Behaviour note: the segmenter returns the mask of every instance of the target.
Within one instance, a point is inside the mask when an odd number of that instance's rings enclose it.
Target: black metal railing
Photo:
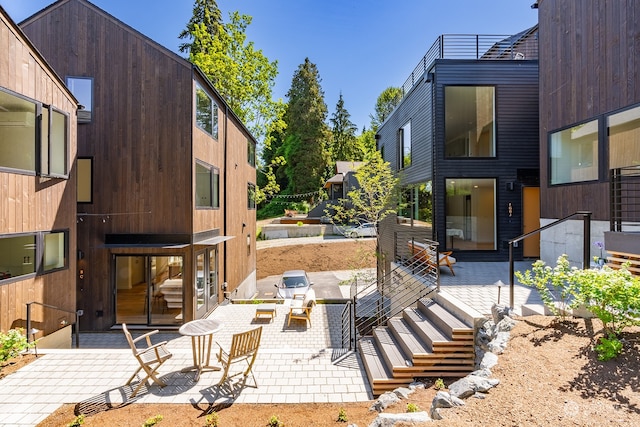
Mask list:
[[[640,168],[636,167],[624,167],[610,170],[610,231],[619,232],[624,231],[623,227],[631,223],[640,224]]]
[[[421,80],[425,72],[431,69],[435,60],[440,59],[501,60],[538,59],[538,44],[535,38],[525,38],[529,34],[511,35],[471,35],[451,34],[439,36],[418,64],[402,86],[403,95],[407,94],[415,84]]]
[[[406,308],[439,289],[439,270],[437,263],[425,262],[424,257],[413,256],[409,251],[407,241],[401,242],[397,241],[396,260],[398,266],[382,277],[366,282],[356,280],[351,283],[350,298],[342,313],[342,342],[343,348],[353,349],[359,337],[370,335],[375,327],[386,324],[389,319],[398,315]],[[425,241],[420,243],[427,245],[427,250],[432,251],[437,259],[437,242]]]
[[[32,322],[32,305],[36,305],[62,312],[75,315],[75,322],[71,324],[74,329],[75,340],[76,348],[79,348],[79,318],[82,314],[82,310],[72,311],[67,310],[59,307],[34,301],[26,303],[26,327],[27,341],[30,342],[30,337],[34,335],[31,324]],[[65,324],[60,326],[66,326],[66,322]]]
[[[512,239],[508,241],[509,249],[509,257],[510,291],[509,295],[510,299],[510,308],[514,309],[514,290],[515,284],[514,275],[515,277],[514,267],[513,248],[515,243],[519,242],[531,236],[558,225],[576,216],[581,216],[583,220],[583,269],[588,269],[590,265],[590,246],[589,248],[591,237],[591,217],[592,213],[588,211],[578,211],[565,217],[525,234]]]

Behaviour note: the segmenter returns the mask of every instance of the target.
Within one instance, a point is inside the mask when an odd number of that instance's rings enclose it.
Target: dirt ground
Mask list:
[[[494,377],[502,382],[487,393],[484,399],[470,398],[463,407],[440,410],[445,420],[438,422],[444,426],[569,426],[640,425],[640,361],[638,357],[640,328],[624,334],[625,347],[623,355],[609,362],[599,362],[593,347],[601,333],[601,323],[597,320],[570,319],[562,323],[551,317],[534,316],[519,319],[504,354],[500,355],[498,365],[492,369]],[[377,415],[369,411],[372,401],[359,403],[279,405],[238,404],[223,408],[198,408],[191,405],[146,404],[133,404],[86,417],[84,426],[141,426],[148,419],[157,415],[164,416],[158,426],[206,426],[206,410],[217,410],[220,427],[243,427],[268,426],[272,416],[276,416],[286,427],[348,425],[337,421],[341,408],[350,422],[362,427],[369,425]],[[293,262],[299,261],[301,268],[318,272],[302,261],[317,262],[326,249],[331,259],[330,270],[354,268],[339,263],[352,263],[353,242],[325,244],[326,248],[312,247],[291,247],[260,250],[258,256],[259,276],[264,277],[275,273],[268,272],[278,264],[290,268]],[[432,386],[434,379],[425,379],[427,388],[413,394],[409,400],[387,409],[387,412],[405,412],[409,402],[416,404],[420,409],[428,411],[435,392]],[[74,420],[74,405],[65,405],[43,422],[42,426],[65,426]],[[445,379],[446,386],[454,380]]]

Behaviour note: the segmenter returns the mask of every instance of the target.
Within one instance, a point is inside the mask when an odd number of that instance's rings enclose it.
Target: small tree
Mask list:
[[[333,224],[347,224],[355,222],[360,223],[369,222],[377,224],[390,214],[395,213],[397,208],[400,178],[394,176],[389,163],[384,161],[378,151],[373,151],[367,155],[364,164],[356,170],[355,175],[358,185],[350,190],[345,199],[339,199],[337,203],[329,203],[325,212]]]

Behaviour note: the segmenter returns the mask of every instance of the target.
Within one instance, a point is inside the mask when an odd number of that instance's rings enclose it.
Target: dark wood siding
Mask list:
[[[52,70],[10,20],[0,12],[0,87],[25,96],[34,101],[50,105],[69,115],[71,123],[68,167],[70,168],[69,179],[53,179],[0,171],[0,235],[58,230],[68,231],[68,268],[59,271],[15,281],[6,282],[0,285],[0,332],[19,327],[26,327],[26,302],[36,302],[52,305],[74,313],[76,306],[75,278],[76,274],[76,221],[75,217],[76,201],[76,173],[74,167],[77,148],[76,141],[76,102]],[[75,315],[34,306],[32,317],[32,326],[42,331],[37,338],[59,329],[61,318],[72,324],[75,320]]]
[[[521,212],[522,208],[521,185],[537,185],[536,179],[523,180],[525,170],[536,172],[539,166],[538,145],[538,61],[438,60],[431,69],[432,73],[410,92],[378,131],[380,145],[384,146],[385,159],[391,162],[392,167],[397,167],[397,131],[410,118],[412,125],[412,165],[402,172],[403,184],[425,182],[433,177],[434,201],[434,231],[443,251],[446,247],[445,237],[445,178],[496,178],[497,250],[488,252],[476,251],[459,252],[456,256],[463,260],[504,260],[509,255],[505,241],[522,234]],[[496,142],[496,158],[444,158],[444,89],[446,85],[495,86]],[[507,215],[509,202],[512,207],[512,216]],[[507,188],[507,183],[513,183],[513,190]]]
[[[603,114],[640,102],[640,81],[637,76],[640,72],[640,4],[634,0],[601,1],[597,0],[572,1],[568,0],[545,0],[539,2],[540,104],[541,218],[560,218],[579,210],[591,210],[594,220],[609,220],[609,197],[606,170],[606,164],[602,164],[599,182],[548,187],[548,136],[550,132],[590,119],[598,118]],[[600,140],[603,146],[606,139],[601,135]],[[600,162],[607,162],[606,157],[601,156]],[[601,147],[600,153],[606,152],[606,147]]]
[[[434,182],[434,231],[442,249],[447,248],[445,240],[445,201],[446,197],[445,182],[446,178],[487,178],[496,180],[497,252],[470,251],[457,254],[460,259],[471,261],[480,260],[505,260],[508,256],[507,240],[522,234],[522,207],[521,186],[536,183],[519,181],[518,170],[538,169],[538,61],[467,61],[441,60],[436,63],[435,70],[436,101],[435,108],[436,165],[436,178]],[[444,151],[444,88],[448,85],[494,86],[495,95],[496,158],[446,158]],[[509,203],[512,207],[512,217],[508,213]],[[507,188],[507,183],[513,183],[513,190]]]
[[[62,76],[86,76],[94,79],[92,123],[78,125],[79,156],[93,158],[93,204],[79,204],[78,245],[84,252],[85,279],[78,283],[78,306],[88,314],[80,321],[83,330],[108,330],[115,322],[113,254],[172,255],[184,257],[184,284],[194,284],[195,251],[202,250],[202,245],[177,248],[105,247],[105,236],[115,234],[168,235],[195,236],[234,235],[234,243],[219,244],[219,275],[228,279],[231,290],[255,270],[255,255],[237,250],[229,261],[228,246],[246,248],[246,233],[255,238],[255,212],[246,209],[246,181],[255,182],[255,169],[246,167],[246,132],[244,126],[227,113],[224,102],[210,85],[188,61],[166,49],[115,18],[84,0],[69,0],[56,3],[23,23],[24,30]],[[220,209],[195,209],[195,163],[197,159],[220,170]],[[195,126],[195,82],[205,87],[219,106],[219,134],[217,140]],[[183,320],[188,322],[194,315],[193,286],[184,286],[185,310]],[[237,162],[239,155],[231,148],[241,143],[244,163]],[[229,200],[241,199],[237,209],[231,210]],[[235,274],[230,275],[224,268],[232,264]],[[230,187],[234,193],[225,198],[224,191]],[[250,227],[242,230],[243,221]]]

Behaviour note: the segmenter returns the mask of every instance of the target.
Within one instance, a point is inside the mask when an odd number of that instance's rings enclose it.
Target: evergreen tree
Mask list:
[[[298,67],[293,77],[291,86],[286,96],[289,100],[284,119],[287,126],[284,144],[285,149],[284,154],[287,163],[286,168],[286,173],[289,180],[289,189],[292,194],[313,193],[322,188],[326,174],[326,166],[328,162],[328,156],[326,152],[326,144],[328,139],[326,121],[327,109],[324,99],[324,93],[320,85],[321,80],[316,66],[305,57],[305,62]]]
[[[339,99],[336,105],[336,109],[330,120],[332,127],[332,137],[330,149],[332,165],[337,161],[362,161],[363,153],[357,143],[358,142],[355,135],[357,128],[355,124],[350,121],[350,115],[344,106],[344,101],[341,93]]]
[[[221,12],[215,0],[195,0],[192,16],[185,29],[177,36],[181,39],[186,39],[190,42],[185,42],[179,45],[179,50],[184,53],[196,54],[202,51],[200,43],[194,36],[196,26],[203,24],[207,34],[210,34],[213,38],[217,35],[222,25],[222,19]]]
[[[377,99],[375,107],[375,115],[370,115],[372,128],[375,133],[381,124],[388,118],[391,113],[400,102],[403,97],[402,89],[395,87],[388,87],[381,93]]]

